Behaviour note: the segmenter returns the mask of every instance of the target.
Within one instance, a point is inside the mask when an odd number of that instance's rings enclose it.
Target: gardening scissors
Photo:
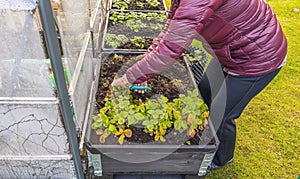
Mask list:
[[[130,90],[152,90],[150,87],[146,86],[139,86],[135,84],[133,84],[130,88]]]

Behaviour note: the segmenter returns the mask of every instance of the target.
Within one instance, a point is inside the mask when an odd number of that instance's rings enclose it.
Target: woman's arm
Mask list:
[[[197,36],[203,27],[203,21],[208,18],[213,14],[214,10],[218,8],[221,4],[223,0],[181,0],[179,6],[173,14],[172,18],[167,22],[169,23],[163,34],[161,34],[159,41],[156,42],[155,46],[145,54],[142,60],[138,62],[128,69],[126,73],[126,77],[130,83],[140,83],[159,73],[174,63],[180,56],[190,44],[195,36]]]

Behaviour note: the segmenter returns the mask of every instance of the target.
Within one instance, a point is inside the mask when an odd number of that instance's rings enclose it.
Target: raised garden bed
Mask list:
[[[110,9],[117,10],[138,10],[149,11],[156,10],[163,11],[167,11],[167,9],[166,4],[164,0],[111,0],[110,3]]]
[[[181,111],[185,103],[191,103],[190,107],[200,105],[201,101],[195,88],[195,84],[185,59],[182,58],[163,73],[155,76],[148,80],[148,86],[153,89],[143,94],[133,92],[129,93],[125,92],[111,93],[110,84],[113,80],[115,75],[121,76],[128,67],[136,61],[138,53],[134,54],[129,54],[103,54],[102,59],[98,89],[96,96],[97,105],[95,107],[95,117],[89,121],[89,129],[86,143],[89,151],[94,154],[101,154],[101,158],[103,174],[107,175],[114,174],[133,174],[137,173],[148,174],[152,173],[169,174],[197,174],[202,175],[206,173],[207,166],[210,162],[218,146],[218,139],[214,137],[215,132],[211,124],[207,122],[207,117],[206,108],[198,109],[194,117],[192,117],[193,112]],[[113,116],[118,116],[113,123],[114,119],[107,119],[112,110],[125,110],[122,112],[120,111]],[[162,120],[155,125],[149,127],[149,122],[154,119]],[[179,108],[175,105],[177,99],[186,99],[187,101],[182,100]],[[135,110],[140,109],[140,111],[131,113],[133,109],[132,105],[136,106]],[[181,118],[176,117],[176,110],[180,112]],[[115,102],[115,107],[109,107],[108,103],[112,104]],[[184,121],[182,127],[179,121]],[[99,110],[103,113],[98,116]],[[108,120],[110,121],[108,125],[105,124]],[[136,123],[132,122],[135,120],[139,121]],[[145,111],[149,111],[147,116]],[[170,117],[165,117],[167,113]],[[164,127],[163,122],[168,128]],[[127,119],[120,120],[123,117]]]
[[[106,20],[106,24],[103,37],[102,48],[105,51],[110,50],[145,51],[151,45],[154,38],[156,38],[161,31],[165,23],[166,17],[166,13],[161,11],[147,12],[123,11],[110,11]]]

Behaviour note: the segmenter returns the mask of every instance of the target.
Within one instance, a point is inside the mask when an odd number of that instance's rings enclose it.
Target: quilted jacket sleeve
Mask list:
[[[130,83],[140,83],[159,73],[174,63],[181,55],[190,44],[195,36],[196,37],[203,27],[203,21],[210,17],[217,8],[222,4],[222,0],[181,0],[179,5],[177,9],[169,15],[169,19],[167,27],[164,32],[160,35],[159,41],[155,42],[156,44],[151,46],[147,53],[143,57],[143,59],[136,63],[126,71],[126,76]]]

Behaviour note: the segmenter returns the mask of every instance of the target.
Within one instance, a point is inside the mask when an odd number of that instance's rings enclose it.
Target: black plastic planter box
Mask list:
[[[183,145],[183,143],[173,144],[159,144],[152,142],[142,144],[129,142],[125,142],[121,145],[117,143],[115,144],[110,143],[108,144],[100,144],[99,137],[91,127],[93,120],[91,117],[88,123],[86,142],[87,150],[92,154],[100,155],[101,164],[100,167],[102,175],[136,174],[173,174],[196,175],[202,176],[206,174],[207,167],[211,162],[216,150],[218,149],[219,142],[215,135],[215,130],[209,122],[203,131],[198,145]],[[190,69],[188,69],[186,73],[191,79],[193,85],[195,88],[195,82]],[[105,53],[101,55],[102,65],[107,56],[113,55],[114,54]],[[96,105],[92,111],[93,114],[98,110]],[[173,70],[178,73],[176,62]],[[172,71],[173,66],[168,68]],[[128,55],[126,53],[118,55]],[[167,69],[165,73],[170,73]],[[138,55],[139,53],[134,53]]]

